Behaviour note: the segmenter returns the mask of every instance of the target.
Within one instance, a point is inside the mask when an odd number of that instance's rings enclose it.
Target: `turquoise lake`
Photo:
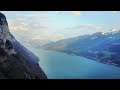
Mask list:
[[[40,49],[30,48],[30,50],[40,58],[40,60],[39,64],[43,70],[46,74],[49,79],[120,79],[120,68],[118,67],[116,67],[112,65],[103,64],[99,62],[89,59],[79,56],[67,55],[69,54],[59,52],[44,50]]]

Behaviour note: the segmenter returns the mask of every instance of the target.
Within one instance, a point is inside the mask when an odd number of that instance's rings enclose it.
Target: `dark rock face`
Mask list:
[[[6,45],[7,49],[13,49],[14,48],[12,44],[9,40],[6,40]]]
[[[19,43],[9,31],[8,26],[6,19],[6,18],[1,12],[0,14],[0,79],[47,79],[47,77],[41,68],[38,63],[39,62],[39,58],[36,56],[26,48]]]
[[[47,78],[43,71],[42,70],[39,66],[38,64],[34,63],[31,61],[31,62],[19,57],[18,55],[7,55],[6,51],[5,53],[4,50],[0,49],[1,53],[0,51],[0,57],[1,55],[0,60],[0,74],[1,72],[0,77],[2,79],[4,75],[5,80],[6,79],[45,79]]]
[[[0,25],[7,24],[8,26],[7,20],[6,22],[6,18],[4,14],[0,13]]]

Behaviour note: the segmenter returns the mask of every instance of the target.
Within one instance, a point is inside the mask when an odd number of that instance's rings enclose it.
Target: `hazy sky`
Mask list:
[[[28,39],[32,39],[51,40],[57,40],[66,38],[73,37],[85,34],[91,34],[95,32],[104,32],[109,31],[115,28],[120,28],[120,13],[117,11],[0,11],[5,14],[8,21],[10,30],[11,32],[16,38],[21,39],[21,38]]]

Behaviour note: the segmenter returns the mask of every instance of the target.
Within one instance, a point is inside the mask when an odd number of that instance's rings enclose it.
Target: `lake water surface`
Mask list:
[[[30,50],[34,53],[40,58],[40,62],[39,63],[41,67],[46,74],[49,79],[120,79],[120,68],[118,67],[116,67],[112,65],[103,64],[99,62],[89,59],[79,56],[75,56],[69,55],[65,53],[58,52],[45,50],[40,49],[30,48]]]

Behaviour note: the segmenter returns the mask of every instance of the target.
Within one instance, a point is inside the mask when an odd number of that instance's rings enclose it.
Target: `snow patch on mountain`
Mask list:
[[[96,39],[98,37],[93,37],[90,39]]]

